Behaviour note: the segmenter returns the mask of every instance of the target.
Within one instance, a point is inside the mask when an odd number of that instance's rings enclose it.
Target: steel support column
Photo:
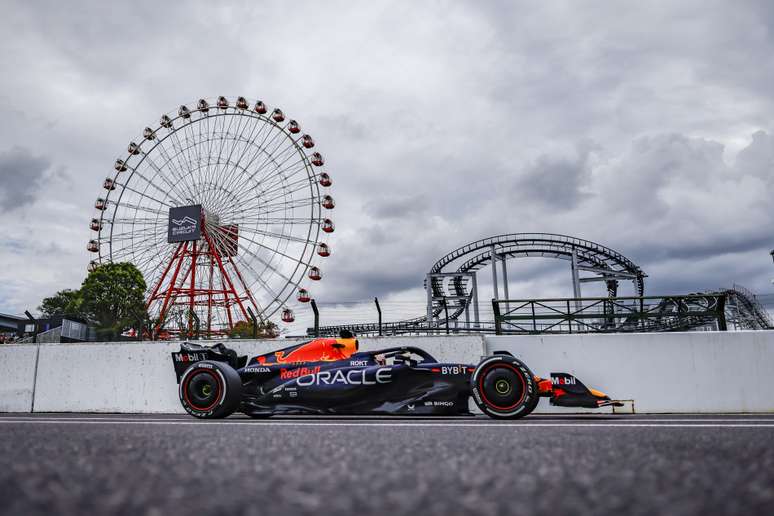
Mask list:
[[[493,289],[493,299],[499,299],[498,287],[497,274],[497,259],[496,250],[494,244],[491,247],[491,261],[492,267]]]
[[[577,252],[573,248],[571,258],[571,268],[573,287],[573,294],[575,299],[576,297],[575,304],[576,310],[581,310],[581,303],[579,299],[581,295],[580,281],[579,274],[577,258]]]
[[[472,298],[474,314],[474,323],[477,328],[480,327],[479,305],[479,301],[477,283],[477,272],[474,271],[472,277]]]
[[[504,299],[509,300],[508,276],[507,271],[507,263],[506,265],[507,258],[505,254],[501,254],[501,262],[503,282],[503,287]],[[505,307],[506,312],[510,311],[509,310],[509,304],[506,302]]]
[[[426,280],[427,302],[427,311],[426,315],[427,317],[428,331],[429,333],[432,327],[433,317],[433,308],[432,304],[433,300],[432,279],[432,275],[427,273]]]

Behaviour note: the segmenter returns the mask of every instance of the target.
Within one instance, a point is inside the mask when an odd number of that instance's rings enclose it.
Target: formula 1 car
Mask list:
[[[427,352],[417,347],[396,347],[372,351],[358,351],[358,340],[347,331],[339,338],[319,338],[248,359],[220,344],[208,347],[186,342],[172,356],[179,387],[179,398],[187,413],[199,418],[222,418],[238,411],[256,419],[283,414],[309,414],[470,415],[469,400],[471,396],[481,411],[493,418],[516,419],[532,413],[541,397],[549,397],[550,403],[558,406],[594,408],[619,404],[601,392],[587,388],[575,377],[566,373],[551,373],[551,379],[543,379],[532,374],[525,364],[507,352],[496,352],[476,365],[439,362]]]

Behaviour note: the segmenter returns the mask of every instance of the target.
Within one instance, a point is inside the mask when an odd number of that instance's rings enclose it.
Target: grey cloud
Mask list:
[[[518,179],[514,188],[515,194],[530,201],[540,202],[554,209],[567,210],[576,207],[579,202],[590,194],[584,194],[582,190],[588,179],[590,171],[588,164],[589,154],[593,146],[587,144],[578,146],[577,151],[573,157],[555,156],[545,154],[538,157]]]
[[[459,219],[441,215],[439,225],[428,225],[427,218],[411,214],[400,215],[400,202],[389,224],[372,224],[373,238],[366,238],[369,248],[350,252],[360,257],[359,268],[342,263],[347,292],[366,296],[418,286],[431,264],[443,254],[466,242],[500,233],[522,231],[552,231],[587,238],[621,251],[651,275],[646,285],[649,293],[658,294],[713,289],[736,281],[760,286],[769,262],[759,261],[751,268],[737,267],[738,278],[731,278],[728,264],[736,260],[745,261],[750,254],[763,256],[767,245],[772,245],[770,230],[774,216],[744,189],[744,178],[754,174],[730,168],[724,160],[722,143],[675,133],[637,137],[623,153],[616,156],[597,147],[581,146],[571,160],[561,153],[541,155],[519,179],[521,186],[539,184],[539,188],[521,188],[522,199],[539,199],[539,203],[514,204],[514,193],[494,187],[487,195],[474,195],[470,213],[480,216]],[[519,293],[526,298],[556,292],[557,264],[512,267],[511,282],[526,282],[534,290]],[[769,154],[751,152],[760,146],[765,136],[758,134],[743,152],[745,166],[758,170]],[[592,148],[606,159],[590,159]],[[758,211],[748,213],[745,209],[749,201]],[[724,266],[709,265],[724,256]],[[766,192],[756,191],[759,200],[766,198]],[[403,200],[410,205],[412,195]],[[388,206],[396,201],[386,200]]]
[[[636,138],[631,144],[627,153],[594,171],[591,187],[605,202],[612,216],[621,216],[619,210],[642,224],[650,219],[664,218],[672,207],[664,192],[676,185],[689,189],[700,189],[722,178],[728,171],[723,159],[723,146],[716,142],[692,138],[680,134],[670,133]]]
[[[46,276],[51,263],[34,260],[37,251],[23,242],[37,237],[42,220],[56,219],[65,230],[48,236],[63,248],[58,269],[79,278],[88,259],[84,248],[93,202],[112,163],[139,132],[163,113],[205,95],[243,95],[280,106],[314,136],[334,181],[336,234],[332,235],[333,256],[322,264],[325,280],[311,287],[328,301],[386,295],[418,287],[431,263],[456,246],[493,234],[521,231],[549,231],[589,238],[624,252],[651,273],[649,291],[713,288],[733,269],[752,290],[768,289],[769,261],[742,267],[766,245],[766,232],[774,224],[771,156],[774,106],[770,93],[774,72],[771,3],[685,2],[667,5],[558,2],[525,6],[514,2],[444,4],[344,3],[267,4],[191,3],[184,9],[140,0],[130,5],[81,4],[73,8],[56,3],[9,2],[0,25],[4,69],[15,71],[0,78],[1,137],[8,147],[19,146],[34,163],[39,150],[48,158],[38,177],[47,177],[50,162],[78,171],[46,194],[35,210],[9,210],[5,220],[20,248],[0,250],[0,263],[19,258],[26,276],[48,281],[47,292],[74,285]],[[562,274],[534,266],[514,268],[514,279],[524,283],[523,297],[561,291]],[[35,289],[20,289],[5,310],[13,311],[39,303]],[[42,189],[17,189],[15,194],[0,193],[0,208]],[[0,284],[19,274],[16,270],[0,276]]]
[[[770,184],[774,185],[774,137],[768,134],[764,131],[757,131],[752,136],[752,141],[749,146],[742,150],[737,157],[736,163],[736,167],[740,175],[751,175],[762,179]]]
[[[377,219],[414,218],[419,218],[428,208],[428,201],[424,195],[410,195],[404,198],[399,197],[385,196],[365,206],[366,211],[372,216]]]
[[[652,246],[642,247],[637,250],[637,256],[642,260],[673,259],[691,260],[718,256],[722,255],[746,253],[752,251],[760,251],[762,256],[774,243],[769,227],[763,225],[758,228],[754,228],[747,234],[736,234],[726,235],[708,236],[701,242],[688,244],[683,241],[665,241],[662,246]]]
[[[50,166],[50,162],[46,158],[34,155],[26,148],[16,146],[8,150],[0,153],[0,208],[7,210],[17,210],[32,202],[45,191],[42,184],[45,175]]]

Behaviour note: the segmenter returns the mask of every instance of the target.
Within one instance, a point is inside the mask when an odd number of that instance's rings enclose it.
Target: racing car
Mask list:
[[[339,338],[319,338],[253,357],[241,356],[221,343],[209,347],[187,342],[182,343],[180,351],[172,353],[181,404],[190,415],[199,418],[224,418],[238,411],[256,419],[286,414],[409,415],[471,415],[469,399],[484,413],[493,418],[514,419],[526,416],[535,409],[541,397],[548,397],[551,404],[559,406],[593,408],[620,404],[601,392],[588,388],[575,377],[566,373],[551,373],[549,380],[535,376],[524,363],[506,351],[496,351],[476,365],[440,362],[425,350],[409,346],[394,347],[373,351],[359,351],[359,341],[350,332],[344,331]]]

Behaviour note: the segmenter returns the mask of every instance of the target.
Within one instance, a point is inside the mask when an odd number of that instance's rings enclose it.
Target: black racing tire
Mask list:
[[[179,398],[184,409],[192,416],[204,419],[214,419],[228,417],[238,408],[241,400],[242,383],[239,374],[228,364],[215,361],[202,361],[193,364],[183,373],[179,386]]]
[[[525,416],[533,411],[539,400],[538,386],[533,374],[523,362],[511,356],[503,355],[496,355],[484,359],[476,368],[471,377],[471,388],[474,401],[479,408],[488,416],[499,419],[517,419]]]
[[[534,411],[538,405],[540,400],[540,396],[538,395],[539,396],[534,396],[534,400],[530,402],[530,403],[527,407],[525,416],[526,415],[530,414]]]

